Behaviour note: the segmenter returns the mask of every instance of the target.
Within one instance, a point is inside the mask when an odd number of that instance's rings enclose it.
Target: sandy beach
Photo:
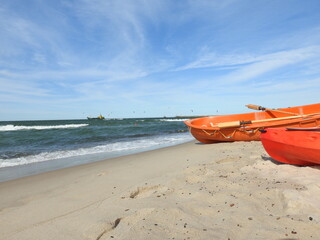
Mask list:
[[[59,170],[6,182],[0,183],[0,239],[13,240],[36,239],[93,240],[116,239],[270,239],[320,239],[320,185],[319,181],[320,167],[300,167],[277,164],[265,152],[260,142],[242,142],[211,144],[207,145],[193,141],[184,144]]]

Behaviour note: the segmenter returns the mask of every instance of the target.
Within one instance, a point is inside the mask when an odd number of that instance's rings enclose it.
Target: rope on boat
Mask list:
[[[235,129],[231,134],[230,136],[226,136],[224,133],[219,130],[214,130],[214,132],[212,133],[207,132],[206,130],[202,129],[203,132],[210,136],[211,136],[217,133],[217,132],[221,134],[224,138],[229,139],[233,137],[237,130],[238,131],[250,133],[255,133],[261,129],[262,128],[257,128],[253,130],[237,129]]]
[[[212,133],[208,133],[206,130],[202,129],[203,132],[210,136],[215,134],[218,130],[216,130]]]
[[[237,130],[236,128],[230,136],[227,136],[219,130],[215,130],[213,133],[209,133],[205,130],[203,129],[201,130],[207,134],[207,135],[211,136],[218,132],[219,133],[225,138],[228,139],[232,138],[235,133]]]
[[[249,133],[255,133],[260,130],[263,130],[265,128],[257,128],[253,130],[241,130]]]

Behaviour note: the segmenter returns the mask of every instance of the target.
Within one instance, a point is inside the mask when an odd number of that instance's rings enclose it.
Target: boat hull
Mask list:
[[[295,107],[279,109],[278,110],[289,112],[301,115],[301,117],[297,116],[292,117],[292,115],[270,111],[264,111],[251,113],[216,116],[206,117],[187,120],[183,122],[188,126],[190,132],[199,142],[206,143],[213,143],[231,141],[260,141],[260,132],[259,130],[267,128],[296,127],[315,127],[320,126],[320,103],[317,104],[307,105]],[[223,128],[215,127],[217,123],[233,122],[231,121],[251,121],[255,123],[234,127],[227,127]]]
[[[101,114],[97,117],[87,117],[88,120],[105,120],[105,116],[104,118]]]
[[[261,136],[261,140],[264,147],[267,153],[275,160],[284,163],[288,164],[308,166],[309,165],[316,165],[320,164],[320,128],[304,130],[294,129],[296,130],[288,130],[285,128],[272,128],[264,130]]]
[[[88,120],[104,120],[106,118],[93,118],[87,117]]]

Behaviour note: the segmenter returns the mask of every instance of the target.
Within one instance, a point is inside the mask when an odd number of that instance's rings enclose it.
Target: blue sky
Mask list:
[[[320,80],[320,0],[161,0],[21,0],[0,1],[0,120],[51,119],[77,119],[102,114],[108,117],[151,117],[160,116],[226,114],[248,112],[244,105],[251,103],[273,108],[319,103]]]

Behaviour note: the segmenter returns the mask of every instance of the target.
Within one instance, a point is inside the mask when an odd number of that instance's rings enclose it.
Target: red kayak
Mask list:
[[[306,166],[309,165],[315,165],[320,164],[320,130],[319,126],[314,128],[271,128],[263,130],[262,129],[260,137],[263,145],[268,154],[274,159],[280,162],[289,164]]]

